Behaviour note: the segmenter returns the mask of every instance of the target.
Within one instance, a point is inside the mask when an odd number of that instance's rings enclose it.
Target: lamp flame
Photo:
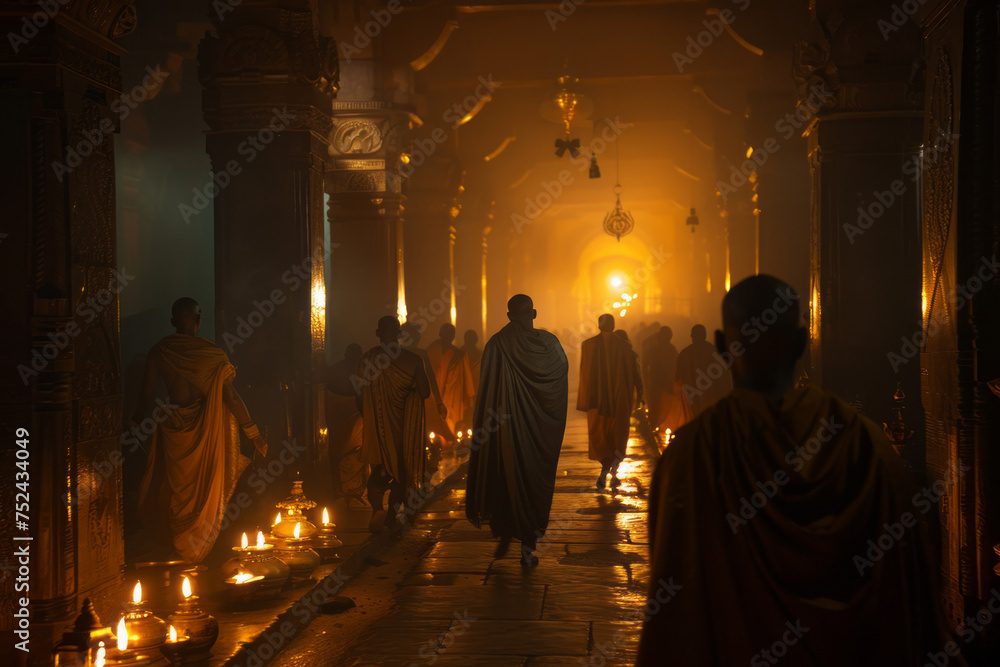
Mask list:
[[[242,548],[247,550],[249,542],[247,534],[244,532],[242,535]]]
[[[174,626],[170,624],[169,629],[169,642],[177,642],[178,638],[177,632]]]
[[[326,525],[330,523],[328,510],[324,507],[322,514],[322,522],[325,526]]]
[[[192,594],[192,588],[189,579],[185,576],[182,583],[182,592],[185,599],[190,598]]]
[[[127,649],[128,641],[128,633],[124,617],[123,615],[117,626],[117,647],[119,651],[124,651]]]
[[[254,578],[254,575],[244,572],[240,572],[233,576],[233,581],[237,584],[242,584]]]
[[[256,546],[259,549],[263,549],[265,545],[265,539],[264,535],[262,531],[258,531],[257,535]]]
[[[276,525],[280,523],[281,521],[281,513],[279,512],[276,517],[276,522],[275,520],[274,525]]]
[[[105,667],[106,661],[105,657],[106,655],[106,650],[104,646],[104,641],[100,642],[96,655],[95,667]]]
[[[297,522],[294,529],[294,538],[298,539],[300,536],[300,523]]]
[[[134,587],[133,594],[133,602],[138,605],[142,600],[142,595],[141,582],[137,582],[136,586]]]

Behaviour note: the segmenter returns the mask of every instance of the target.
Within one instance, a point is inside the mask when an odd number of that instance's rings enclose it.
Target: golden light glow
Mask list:
[[[189,579],[185,576],[182,583],[182,593],[185,599],[191,597],[192,593],[192,588]]]
[[[620,276],[615,275],[610,278],[610,283],[612,287],[617,288],[621,287],[623,282]]]
[[[237,584],[242,584],[254,578],[254,575],[244,572],[240,572],[233,576],[233,581]]]
[[[124,616],[120,620],[117,626],[117,647],[119,651],[124,651],[127,649],[128,641],[128,633]]]
[[[322,523],[327,526],[330,522],[329,516],[328,509],[324,507],[322,514]]]
[[[928,301],[927,296],[926,289],[923,288],[921,297],[922,299],[922,316],[926,321],[928,314]]]
[[[321,271],[314,277],[311,294],[311,324],[312,344],[313,350],[323,349],[325,346],[325,316],[326,296],[323,272]]]
[[[295,526],[293,534],[294,538],[298,539],[300,536],[300,523],[297,522]]]
[[[246,549],[248,548],[249,542],[247,534],[244,532],[242,535],[241,544],[241,548]]]
[[[433,442],[436,436],[436,435],[432,430],[429,434],[429,437],[432,442]]]
[[[141,582],[137,582],[134,588],[133,593],[133,602],[137,604],[142,601],[142,593]]]
[[[257,535],[256,546],[259,549],[263,549],[265,546],[265,539],[264,535],[262,531],[258,531]]]
[[[328,431],[327,427],[321,427],[319,430],[320,436],[325,438],[327,436],[328,432]]]
[[[405,275],[404,268],[404,241],[403,236],[404,232],[402,220],[397,220],[396,225],[396,237],[397,285],[397,318],[401,324],[407,321],[408,313],[406,305]]]
[[[750,158],[752,155],[754,150],[752,146],[748,146],[746,153],[746,158]]]
[[[280,523],[281,521],[281,516],[280,512],[279,512],[276,517],[276,519],[273,525],[276,525]]]
[[[403,164],[409,164],[411,160],[409,154],[404,152],[400,156],[400,162]]]
[[[175,643],[178,639],[177,631],[173,625],[169,625],[169,642]]]
[[[106,650],[104,646],[104,642],[102,640],[99,644],[97,651],[95,663],[95,667],[105,667],[106,661]]]
[[[620,317],[624,317],[626,315],[627,311],[627,309],[622,309],[620,312]]]

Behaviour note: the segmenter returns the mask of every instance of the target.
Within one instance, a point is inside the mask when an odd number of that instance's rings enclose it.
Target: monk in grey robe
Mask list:
[[[466,516],[477,527],[488,521],[493,535],[501,539],[496,552],[497,558],[503,556],[513,538],[522,543],[521,564],[534,565],[539,561],[532,553],[547,527],[554,490],[557,465],[566,423],[568,393],[566,357],[557,338],[549,332],[533,328],[536,311],[527,295],[515,295],[508,303],[509,324],[489,339],[484,349],[480,383],[474,415],[466,498]]]

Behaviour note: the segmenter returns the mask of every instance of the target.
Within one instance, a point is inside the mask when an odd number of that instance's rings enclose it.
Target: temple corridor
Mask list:
[[[521,568],[516,542],[502,559],[492,557],[496,544],[488,529],[476,530],[465,518],[463,483],[427,508],[402,540],[370,560],[367,568],[338,593],[352,599],[357,606],[341,613],[317,617],[271,664],[277,667],[340,665],[356,667],[430,665],[445,667],[566,667],[633,664],[641,625],[648,574],[646,506],[647,484],[656,462],[638,438],[630,438],[628,455],[621,469],[622,485],[616,492],[594,490],[597,467],[587,459],[586,415],[571,409],[561,453],[549,528],[536,553],[540,561],[536,568]]]

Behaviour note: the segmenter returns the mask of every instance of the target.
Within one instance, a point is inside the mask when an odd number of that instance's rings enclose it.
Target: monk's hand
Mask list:
[[[261,435],[253,439],[253,443],[256,448],[262,456],[267,456],[268,446],[266,442]]]

